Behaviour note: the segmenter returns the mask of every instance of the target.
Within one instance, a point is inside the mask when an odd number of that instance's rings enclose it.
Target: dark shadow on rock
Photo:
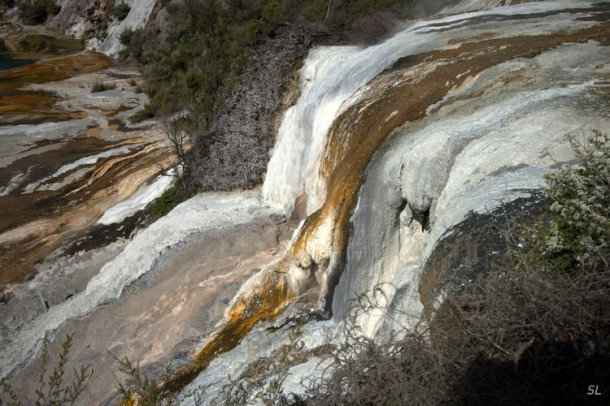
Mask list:
[[[490,359],[480,355],[472,361],[455,389],[457,405],[592,405],[610,405],[610,357],[605,353],[594,353],[587,356],[570,344],[561,342],[543,342],[529,347],[516,362]]]

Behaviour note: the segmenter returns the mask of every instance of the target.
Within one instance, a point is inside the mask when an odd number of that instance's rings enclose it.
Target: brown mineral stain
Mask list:
[[[235,347],[257,322],[272,318],[281,312],[293,295],[287,284],[285,271],[293,261],[304,268],[313,270],[328,267],[329,253],[315,253],[320,249],[319,238],[328,238],[333,251],[340,259],[338,263],[340,267],[348,233],[348,225],[367,166],[374,152],[396,129],[423,118],[428,108],[484,70],[503,62],[518,58],[530,58],[563,44],[593,40],[607,45],[610,37],[610,25],[607,20],[593,27],[575,32],[538,36],[526,36],[486,40],[464,43],[455,48],[406,57],[389,70],[373,80],[368,94],[338,117],[330,129],[319,173],[326,183],[327,195],[323,206],[307,218],[294,246],[277,266],[277,273],[268,273],[262,287],[230,307],[226,323],[218,329],[198,354],[192,365],[179,371],[175,377],[159,384],[159,388],[176,392],[188,384],[218,355]],[[138,403],[135,398],[126,404]],[[331,235],[325,236],[327,226]]]
[[[99,137],[99,135],[103,129],[101,129],[103,128],[98,126],[93,128],[88,131],[87,130],[86,137],[100,138]]]
[[[23,282],[35,275],[33,264],[56,248],[58,244],[76,232],[94,224],[107,208],[134,193],[139,186],[159,173],[161,169],[175,165],[176,159],[169,147],[161,143],[150,142],[146,144],[135,144],[131,152],[101,160],[92,169],[91,174],[78,182],[69,184],[54,191],[46,190],[25,194],[11,194],[0,198],[0,239],[2,243],[0,250],[0,291],[5,289],[9,284]],[[120,147],[121,143],[110,143],[94,137],[83,137],[66,142],[61,148],[36,156],[25,157],[6,168],[5,179],[19,170],[23,170],[36,162],[45,162],[52,165],[52,169],[40,174],[39,179],[52,173],[66,162],[72,162],[82,156],[88,156],[96,151],[103,151],[113,147]],[[39,161],[44,158],[48,161]]]
[[[0,125],[36,124],[51,121],[62,121],[81,118],[85,116],[85,113],[80,111],[63,111],[55,108],[55,103],[61,99],[54,94],[49,92],[7,90],[0,93]]]
[[[222,326],[216,330],[194,359],[193,364],[178,371],[174,377],[160,383],[157,387],[158,391],[168,391],[175,394],[190,383],[217,356],[234,348],[260,321],[273,320],[281,313],[293,298],[292,292],[289,288],[285,271],[285,262],[280,262],[275,269],[265,274],[260,285],[253,289],[248,296],[239,298],[228,310],[226,320]],[[123,402],[124,406],[139,404],[142,400],[137,398],[134,393],[129,400]]]
[[[65,79],[81,74],[100,70],[109,67],[112,63],[112,59],[102,54],[91,52],[84,52],[73,55],[53,58],[43,59],[35,63],[15,68],[0,71],[0,92],[17,88],[26,84],[39,83],[43,83]]]
[[[81,111],[65,111],[55,108],[55,103],[60,100],[58,96],[50,92],[18,90],[21,86],[38,83],[43,83],[60,80],[109,67],[113,61],[105,55],[91,52],[85,52],[67,56],[53,57],[38,55],[32,59],[39,59],[36,63],[5,70],[0,70],[0,125],[34,124],[51,121],[61,121],[85,117],[85,113]]]
[[[302,258],[301,267],[310,267],[309,260],[314,256],[317,242],[312,238],[322,224],[333,224],[334,228],[331,240],[335,254],[341,256],[346,241],[348,222],[357,197],[357,193],[365,176],[365,170],[374,151],[396,128],[423,118],[428,107],[442,100],[452,88],[457,89],[469,78],[495,65],[515,58],[531,58],[551,49],[567,43],[580,43],[592,40],[607,44],[610,37],[610,23],[606,22],[577,32],[540,36],[526,36],[488,40],[462,44],[456,48],[408,57],[395,65],[399,67],[376,78],[371,85],[369,93],[337,118],[330,130],[320,169],[320,177],[326,180],[327,196],[322,208],[311,215],[302,229],[295,245],[293,255],[295,259]],[[324,267],[325,263],[313,265]]]

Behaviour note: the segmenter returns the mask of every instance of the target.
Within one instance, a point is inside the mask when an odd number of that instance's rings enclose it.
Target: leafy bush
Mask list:
[[[190,404],[197,406],[202,405],[204,401],[205,387],[198,387],[183,394],[179,394],[162,384],[172,378],[172,365],[168,364],[161,372],[159,369],[149,365],[146,369],[141,367],[138,363],[133,363],[127,358],[119,359],[115,357],[119,364],[119,372],[126,377],[120,381],[117,377],[118,387],[118,393],[121,399],[120,405],[129,405],[136,404],[142,406],[171,406],[183,404],[186,399],[191,400]]]
[[[49,16],[58,14],[61,9],[53,0],[34,0],[33,2],[25,1],[19,5],[19,17],[26,22],[30,24],[41,24],[45,22]]]
[[[120,366],[119,371],[123,374],[127,376],[126,383],[119,382],[118,390],[122,400],[121,404],[132,404],[136,398],[137,400],[136,404],[143,406],[150,406],[171,405],[176,404],[176,395],[158,389],[155,381],[141,369],[139,364],[134,364],[126,358],[118,361]]]
[[[546,193],[552,203],[545,224],[540,224],[535,234],[531,235],[528,242],[535,248],[533,252],[566,271],[607,266],[610,259],[607,254],[609,248],[610,232],[610,138],[606,135],[594,130],[592,136],[583,143],[578,143],[574,137],[571,138],[571,143],[579,162],[579,168],[568,170],[546,177],[549,186]]]
[[[131,8],[128,4],[124,3],[120,3],[116,4],[113,3],[109,10],[109,14],[113,17],[120,21],[124,20],[130,12]]]
[[[130,45],[133,34],[133,30],[129,28],[125,30],[120,34],[119,40],[122,45],[128,46]]]
[[[154,222],[167,214],[181,202],[185,199],[181,199],[177,190],[174,188],[164,192],[161,197],[160,197],[154,201],[152,210],[153,212],[153,216]]]
[[[154,117],[154,112],[150,104],[145,104],[143,108],[130,117],[129,118],[130,121],[135,124],[139,123],[147,119]]]

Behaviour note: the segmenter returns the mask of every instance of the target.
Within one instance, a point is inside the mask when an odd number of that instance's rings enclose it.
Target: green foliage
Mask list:
[[[169,212],[185,199],[181,194],[178,187],[173,188],[168,190],[163,193],[162,196],[155,200],[152,207],[154,221],[155,221],[169,213]]]
[[[14,7],[15,5],[15,0],[0,0],[0,10],[6,10]]]
[[[262,7],[261,14],[263,19],[272,25],[276,25],[281,23],[285,21],[286,19],[285,11],[282,5],[277,1],[274,0],[269,2]]]
[[[546,180],[548,184],[546,195],[551,203],[546,218],[526,237],[528,244],[534,248],[529,256],[528,260],[540,260],[565,271],[572,271],[586,268],[591,269],[607,265],[610,235],[610,137],[598,131],[593,131],[592,135],[581,144],[573,137],[569,138],[578,161],[578,167],[547,176]]]
[[[123,404],[131,404],[130,401],[137,399],[138,405],[147,406],[169,405],[173,403],[175,396],[167,393],[159,389],[156,382],[148,375],[144,373],[138,364],[134,364],[126,358],[118,360],[120,365],[119,371],[128,377],[125,383],[119,382],[118,390],[122,398]]]
[[[124,20],[130,12],[131,8],[128,4],[124,3],[121,3],[115,4],[114,3],[109,7],[108,14],[120,21]]]
[[[125,30],[120,34],[119,40],[122,45],[129,46],[131,42],[131,40],[133,36],[133,30],[129,28]]]
[[[19,17],[26,22],[32,24],[41,24],[45,22],[49,16],[58,14],[61,9],[62,8],[55,4],[53,0],[34,0],[33,2],[25,1],[19,5]]]
[[[57,363],[53,369],[48,373],[47,369],[49,366],[49,343],[48,336],[43,337],[43,345],[41,358],[42,364],[38,379],[38,388],[35,392],[37,396],[35,406],[52,406],[73,405],[82,394],[85,388],[86,383],[93,373],[93,370],[86,366],[73,370],[73,378],[69,383],[65,384],[66,374],[66,366],[73,339],[73,335],[67,335],[62,345]],[[17,395],[5,379],[0,379],[0,388],[4,394],[11,400],[7,402],[7,406],[16,406],[21,405]],[[0,405],[2,405],[2,398],[0,398]]]
[[[154,378],[152,373],[144,371],[139,364],[135,364],[127,358],[119,359],[115,357],[119,364],[119,372],[127,377],[121,382],[117,377],[119,395],[121,396],[121,405],[133,404],[134,400],[138,405],[145,406],[172,406],[181,404],[185,399],[191,399],[195,406],[203,405],[205,388],[198,387],[182,395],[172,392],[162,384],[172,378],[172,371],[171,364],[166,367],[161,377]]]
[[[135,124],[139,123],[147,119],[154,117],[154,111],[150,104],[145,104],[143,108],[130,117],[129,118],[130,121]]]
[[[156,113],[162,115],[170,114],[182,109],[188,105],[193,106],[195,114],[207,122],[211,119],[215,107],[220,103],[221,89],[236,72],[239,56],[244,53],[243,46],[235,44],[241,40],[232,38],[231,25],[227,20],[225,12],[215,0],[187,0],[182,4],[170,6],[168,21],[170,27],[166,41],[154,47],[144,46],[140,49],[133,49],[132,53],[143,65],[143,71],[151,97],[151,109]],[[143,43],[136,43],[132,37],[129,42],[136,47]]]

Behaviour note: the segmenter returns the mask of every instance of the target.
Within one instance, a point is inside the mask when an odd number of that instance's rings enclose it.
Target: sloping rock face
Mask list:
[[[115,57],[124,46],[120,44],[120,36],[124,31],[142,28],[147,24],[157,4],[157,0],[123,0],[119,1],[107,0],[59,0],[55,3],[62,7],[59,13],[48,20],[45,25],[50,28],[63,31],[77,38],[84,38],[86,32],[96,27],[92,22],[97,20],[105,22],[106,29],[95,38],[90,39],[87,45],[88,48]],[[123,20],[119,20],[110,15],[109,9],[113,2],[115,5],[122,4],[127,4],[130,8],[129,12]]]
[[[572,158],[566,135],[582,136],[597,128],[608,128],[608,115],[599,112],[608,111],[607,87],[603,78],[607,73],[608,49],[597,41],[582,44],[566,43],[529,58],[508,59],[477,74],[476,62],[470,60],[464,65],[466,69],[442,85],[454,88],[439,102],[426,108],[426,116],[415,125],[396,130],[396,134],[377,154],[358,197],[358,206],[352,217],[353,230],[348,247],[346,266],[334,297],[334,314],[342,314],[349,299],[381,283],[389,284],[388,296],[392,297],[396,288],[402,292],[396,300],[404,303],[417,302],[416,292],[419,271],[438,241],[449,228],[459,223],[470,213],[484,213],[518,198],[528,196],[543,185],[542,176]],[[510,53],[511,43],[518,48],[528,38],[518,38],[503,41],[502,58]],[[414,68],[408,68],[377,79],[383,83],[392,82]],[[445,61],[435,68],[438,73],[448,62],[454,68],[463,61],[464,54],[456,59]],[[492,48],[487,48],[485,58],[494,59]],[[369,331],[374,331],[375,320],[369,320]],[[554,41],[553,34],[541,40]]]
[[[370,270],[384,258],[401,261],[405,267],[423,262],[436,242],[448,228],[460,222],[469,211],[486,211],[542,187],[542,176],[558,164],[573,159],[565,136],[607,126],[607,115],[599,112],[606,108],[607,5],[554,2],[495,9],[491,12],[465,14],[416,24],[383,44],[362,50],[347,50],[350,54],[338,59],[337,70],[346,74],[347,80],[337,80],[337,73],[322,80],[305,110],[310,115],[292,127],[294,135],[280,138],[278,150],[286,143],[293,146],[300,137],[306,150],[293,160],[274,155],[267,179],[274,179],[276,161],[284,164],[280,173],[289,185],[302,167],[313,174],[295,182],[292,196],[307,192],[310,215],[299,232],[291,252],[290,275],[316,273],[327,296],[321,298],[320,306],[330,310],[329,300],[333,295],[337,276],[364,270],[382,283],[382,268]],[[394,231],[402,233],[395,255],[388,253]],[[341,293],[335,296],[334,313],[341,313]],[[276,200],[271,192],[278,182],[264,188],[269,200]],[[278,202],[290,208],[290,193]],[[352,288],[340,286],[338,291],[353,292]],[[405,275],[396,268],[392,275]],[[299,126],[304,120],[314,125]]]
[[[559,1],[525,4],[451,16],[416,23],[383,44],[368,48],[325,48],[312,51],[303,69],[303,92],[300,100],[286,113],[262,193],[281,211],[290,212],[296,198],[307,194],[308,217],[300,226],[283,258],[266,267],[253,279],[264,282],[272,274],[285,274],[294,298],[303,293],[314,279],[321,288],[317,309],[333,314],[330,321],[309,323],[301,330],[306,352],[341,338],[341,326],[351,301],[366,292],[374,297],[377,309],[362,313],[358,321],[364,334],[384,341],[393,332],[420,320],[423,307],[418,289],[422,270],[441,240],[452,232],[460,232],[460,224],[473,215],[488,213],[511,202],[533,196],[544,184],[543,176],[574,160],[567,136],[584,137],[594,129],[608,129],[610,105],[608,78],[610,71],[609,3]],[[266,355],[288,342],[286,329],[273,329],[273,334],[259,326],[236,348],[211,362],[191,386],[220,387],[229,373],[233,378],[248,375],[248,363],[257,361],[256,355],[244,356],[251,344]],[[286,391],[293,390],[302,374],[315,376],[315,363],[294,368],[294,377],[284,381]],[[429,304],[442,299],[426,295]]]
[[[37,272],[37,263],[63,244],[66,251],[80,251],[86,247],[67,248],[69,240],[96,224],[100,217],[103,224],[120,223],[162,193],[170,185],[171,177],[158,178],[160,171],[177,162],[162,127],[151,120],[134,126],[128,119],[149,100],[137,87],[141,81],[137,72],[122,68],[99,69],[109,65],[108,57],[94,53],[81,53],[67,56],[46,56],[36,63],[18,68],[4,71],[0,74],[0,106],[3,113],[0,119],[0,239],[0,289],[31,279]],[[137,192],[132,201],[123,202],[123,208],[113,206]],[[103,84],[107,90],[91,92],[95,84]]]
[[[97,336],[107,333],[115,354],[139,358],[145,366],[177,358],[180,371],[160,385],[182,391],[183,404],[195,404],[195,399],[186,395],[201,387],[205,389],[204,404],[229,404],[223,387],[230,378],[246,385],[245,400],[254,403],[259,389],[280,384],[286,393],[303,391],[300,379],[322,377],[329,345],[345,340],[342,331],[351,300],[366,292],[373,297],[377,308],[361,314],[357,321],[363,333],[380,341],[419,320],[425,307],[431,310],[442,297],[432,274],[422,274],[456,233],[475,231],[478,220],[504,205],[528,211],[527,201],[544,185],[543,176],[574,160],[567,136],[585,137],[592,129],[605,130],[610,122],[610,8],[607,2],[569,0],[530,3],[418,21],[383,43],[370,47],[329,47],[312,49],[301,71],[301,95],[297,103],[285,112],[262,192],[202,195],[182,204],[162,220],[139,234],[74,297],[11,332],[1,356],[2,375],[11,375],[16,385],[37,369],[39,340],[47,330],[80,334],[82,345],[76,352],[80,361],[97,362],[106,344]],[[278,212],[287,215],[295,210],[307,215],[289,242],[282,243]],[[87,402],[113,399],[110,374],[92,384]],[[286,345],[294,347],[296,330],[299,344],[287,364],[277,366],[273,360],[284,357]],[[227,257],[209,254],[220,247],[227,250]],[[111,367],[111,361],[103,360],[97,370]],[[474,4],[489,6],[500,2],[487,1]],[[221,289],[222,301],[211,297]],[[195,303],[198,292],[205,299]],[[176,279],[172,269],[181,269]]]
[[[119,254],[109,260],[88,283],[85,289],[71,298],[51,307],[47,312],[25,320],[16,309],[5,307],[11,316],[3,320],[2,339],[5,347],[0,354],[0,375],[12,377],[10,383],[23,401],[34,402],[39,382],[31,376],[38,376],[42,363],[39,352],[40,339],[47,331],[51,336],[49,365],[56,364],[63,336],[74,334],[74,344],[66,370],[85,365],[93,367],[95,372],[78,404],[118,404],[115,375],[119,370],[118,359],[137,360],[150,371],[162,374],[166,365],[182,366],[190,361],[192,351],[201,345],[201,337],[212,331],[216,323],[222,319],[226,307],[249,277],[282,251],[278,246],[286,231],[286,224],[262,201],[256,191],[242,193],[202,194],[180,205],[169,214],[138,234]],[[17,306],[21,303],[14,299],[8,305]],[[81,269],[87,264],[82,261],[76,265]]]

